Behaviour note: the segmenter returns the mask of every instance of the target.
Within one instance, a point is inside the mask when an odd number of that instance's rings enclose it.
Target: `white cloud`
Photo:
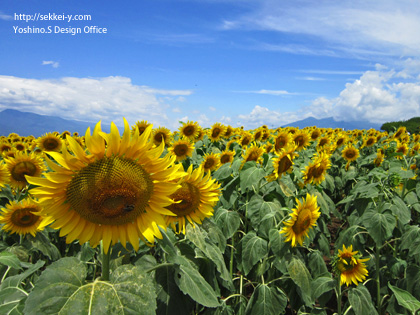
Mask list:
[[[169,128],[178,128],[178,122],[167,116],[166,112],[170,108],[170,104],[162,100],[158,95],[168,95],[172,96],[189,95],[193,92],[186,90],[165,90],[136,85],[132,83],[130,78],[115,76],[99,78],[84,78],[66,77],[59,79],[40,80],[36,79],[29,79],[10,76],[0,76],[0,109],[10,108],[42,114],[59,116],[63,118],[95,122],[102,120],[107,124],[111,121],[122,122],[123,116],[132,124],[139,120],[147,120],[155,124],[165,126]]]
[[[298,112],[291,112],[283,113],[278,111],[274,111],[262,106],[256,105],[251,112],[247,115],[238,115],[240,125],[244,125],[246,129],[250,129],[257,128],[263,125],[266,125],[270,128],[275,128],[291,122],[305,118],[300,116]]]
[[[13,20],[13,16],[11,15],[4,14],[4,13],[0,11],[0,20],[10,21]]]
[[[325,0],[315,1],[299,0],[291,1],[261,0],[259,7],[255,8],[249,13],[238,18],[224,21],[222,29],[229,30],[264,30],[303,35],[321,39],[323,43],[322,48],[318,47],[319,54],[331,55],[346,53],[354,55],[364,55],[375,54],[415,56],[420,56],[420,38],[417,33],[420,28],[420,6],[417,1],[407,0],[383,0],[379,2],[374,0],[335,1]],[[293,44],[281,45],[277,43],[268,43],[266,48],[273,50],[282,50],[296,53],[313,54],[316,50],[308,45]]]
[[[176,107],[172,109],[172,112],[179,113],[181,113],[181,109],[177,107]]]
[[[216,111],[217,109],[215,107],[211,106],[209,106],[209,110],[212,111]]]
[[[59,66],[59,62],[53,61],[42,61],[42,65],[50,65],[54,68],[58,68]]]
[[[319,77],[306,76],[304,77],[298,77],[295,79],[310,81],[323,81],[327,79]]]
[[[239,93],[246,93],[261,94],[278,96],[287,95],[294,95],[297,93],[293,93],[283,90],[274,90],[260,89],[262,90],[246,91],[234,91],[232,92]]]

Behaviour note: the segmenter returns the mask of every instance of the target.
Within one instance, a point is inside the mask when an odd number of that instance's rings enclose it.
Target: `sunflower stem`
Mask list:
[[[110,263],[110,256],[111,250],[110,246],[105,254],[105,249],[101,243],[102,251],[103,255],[102,256],[102,280],[105,281],[109,281],[110,271],[109,267]]]
[[[341,315],[342,311],[342,304],[341,306],[342,300],[342,295],[341,288],[340,277],[338,277],[337,282],[337,314],[340,315]]]
[[[231,241],[231,246],[230,261],[229,268],[230,276],[232,279],[233,275],[233,267],[234,251],[234,236],[236,235],[233,235]]]
[[[376,275],[377,293],[377,310],[380,315],[381,313],[381,299],[380,288],[381,290],[380,281],[380,248],[377,243],[376,246],[375,255],[376,271]]]

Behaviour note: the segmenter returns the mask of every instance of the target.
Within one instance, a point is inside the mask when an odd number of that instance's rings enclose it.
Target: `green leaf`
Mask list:
[[[242,240],[242,263],[245,275],[249,273],[254,265],[268,254],[268,246],[267,241],[259,237],[253,232],[249,232]]]
[[[240,187],[243,194],[247,189],[258,188],[257,185],[259,185],[260,180],[264,178],[265,174],[264,170],[255,166],[253,166],[249,168],[240,172]]]
[[[118,268],[111,274],[110,281],[101,281],[97,279],[93,282],[86,282],[86,264],[73,257],[65,257],[47,267],[36,282],[34,288],[26,300],[24,314],[43,314],[47,313],[74,314],[104,314],[108,313],[115,314],[155,314],[156,302],[155,284],[149,274],[144,274],[140,266],[125,265]]]
[[[218,181],[219,182],[223,181],[228,178],[232,175],[232,168],[230,167],[230,163],[225,163],[227,164],[224,164],[218,169],[214,172],[212,177]]]
[[[388,287],[392,290],[399,304],[405,308],[412,312],[412,314],[415,314],[417,310],[420,310],[420,301],[418,300],[414,297],[408,292],[404,290],[397,287],[393,286],[389,283],[388,282]]]
[[[275,315],[283,313],[287,305],[287,298],[282,291],[272,288],[265,284],[260,284],[254,291],[248,303],[245,313],[247,315],[262,315],[260,314],[268,315],[272,314]]]
[[[20,266],[20,261],[16,255],[12,253],[4,251],[0,253],[0,264],[2,264],[11,267],[15,269],[22,269],[21,264]]]
[[[219,248],[210,240],[206,232],[201,229],[201,227],[193,227],[188,224],[186,232],[186,237],[198,248],[202,251],[207,258],[215,264],[221,278],[227,282],[229,289],[234,289],[231,277],[229,272],[226,267],[223,255]]]
[[[41,232],[42,233],[36,233],[36,235],[34,238],[32,235],[28,234],[24,245],[32,252],[34,251],[38,251],[49,258],[49,259],[54,261],[59,259],[61,256],[59,251],[57,248],[45,234]]]
[[[387,240],[391,236],[396,224],[396,220],[394,216],[387,210],[383,213],[378,213],[376,209],[368,209],[362,217],[362,221],[364,225],[368,231],[370,235],[378,245],[382,245],[386,239]]]
[[[349,291],[348,296],[349,302],[353,309],[355,314],[368,314],[373,315],[378,314],[372,302],[370,294],[366,287],[363,286],[363,285],[359,285],[355,288],[353,288]]]
[[[314,300],[318,298],[323,294],[329,291],[334,290],[337,284],[337,280],[330,278],[332,277],[319,277],[313,281],[311,285],[312,295],[312,299]]]
[[[208,284],[200,273],[194,268],[189,260],[183,256],[177,256],[176,260],[179,265],[177,266],[175,274],[175,280],[177,284],[180,289],[184,294],[188,294],[193,300],[206,307],[218,307],[220,304],[218,300],[217,296],[212,287]]]
[[[410,222],[411,218],[411,213],[405,202],[400,198],[398,196],[394,196],[392,200],[394,204],[390,208],[392,212],[403,225],[407,224]]]
[[[298,286],[301,290],[303,294],[302,298],[304,299],[306,304],[311,304],[312,289],[311,286],[312,278],[308,270],[303,262],[299,259],[293,257],[287,266],[287,269],[291,278]]]
[[[417,226],[408,226],[401,238],[401,243],[400,247],[403,251],[403,249],[408,249],[411,257],[415,255],[420,254],[420,228]]]
[[[321,253],[317,250],[310,253],[308,259],[309,263],[308,261],[309,268],[311,271],[311,275],[315,278],[317,278],[321,276],[325,276],[329,275],[329,273],[325,262]]]
[[[30,266],[27,270],[22,273],[15,276],[9,277],[2,282],[0,286],[0,314],[6,314],[18,308],[21,301],[27,297],[27,293],[22,289],[21,285],[22,281],[28,277],[43,266],[46,263],[40,259],[36,264]]]
[[[222,231],[227,239],[231,238],[239,228],[240,226],[240,217],[237,211],[230,211],[223,208],[218,208],[215,213],[214,218],[215,221]]]
[[[286,254],[288,247],[289,249],[287,242],[286,244],[284,234],[280,234],[278,229],[271,229],[269,232],[269,246],[272,251],[276,257],[281,258]]]

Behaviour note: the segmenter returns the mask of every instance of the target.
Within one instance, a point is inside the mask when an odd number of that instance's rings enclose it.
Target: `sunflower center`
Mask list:
[[[212,132],[212,137],[215,138],[219,136],[221,132],[221,129],[217,128],[214,128]]]
[[[285,146],[287,142],[286,141],[283,137],[278,137],[276,140],[275,147],[276,151],[278,151]]]
[[[324,138],[322,138],[319,143],[319,146],[323,146],[328,143],[328,139]]]
[[[257,151],[254,151],[250,152],[250,153],[246,160],[247,162],[250,161],[257,161],[260,156],[258,152]]]
[[[300,147],[304,146],[305,142],[305,140],[303,136],[301,135],[299,135],[295,137],[294,142]]]
[[[59,144],[56,139],[46,139],[43,143],[44,148],[47,150],[54,150],[58,148],[59,146]]]
[[[14,180],[21,182],[27,182],[25,176],[25,175],[29,175],[31,176],[35,175],[37,171],[37,167],[32,162],[28,161],[21,161],[14,166],[11,172],[11,175]]]
[[[183,130],[183,134],[188,137],[193,135],[195,132],[195,128],[192,126],[186,126]]]
[[[288,156],[285,156],[279,161],[278,166],[278,174],[281,174],[287,171],[292,165],[292,163]]]
[[[208,169],[212,168],[215,164],[215,163],[214,159],[210,158],[208,158],[204,164],[204,169]]]
[[[324,173],[324,167],[325,166],[321,165],[317,167],[313,170],[313,176],[314,178],[318,178],[322,176]]]
[[[200,202],[200,192],[198,188],[193,185],[189,183],[184,182],[181,186],[175,193],[170,196],[176,202],[167,207],[171,211],[179,217],[187,215],[198,209]]]
[[[174,148],[174,152],[176,156],[183,156],[187,154],[188,150],[188,145],[184,144],[177,144]]]
[[[354,268],[351,257],[341,257],[338,263],[337,262],[337,267],[340,272],[344,272],[350,270],[351,270]]]
[[[90,164],[78,172],[69,183],[66,193],[67,199],[73,210],[86,220],[93,223],[108,225],[119,225],[132,222],[140,215],[145,212],[149,200],[153,192],[153,182],[149,174],[139,165],[132,160],[114,156],[109,158],[104,158]]]
[[[310,209],[308,209],[304,208],[298,215],[298,217],[292,228],[296,235],[297,234],[298,235],[305,231],[309,228],[311,221],[311,213]]]
[[[223,154],[220,158],[220,160],[222,164],[229,163],[231,160],[231,156],[227,154]]]
[[[12,214],[11,221],[12,221],[14,225],[21,227],[26,227],[34,225],[38,221],[39,217],[31,212],[35,210],[36,209],[28,208],[23,208],[18,210],[17,210]]]
[[[356,153],[354,150],[350,150],[346,151],[345,155],[347,159],[351,159],[355,157]]]

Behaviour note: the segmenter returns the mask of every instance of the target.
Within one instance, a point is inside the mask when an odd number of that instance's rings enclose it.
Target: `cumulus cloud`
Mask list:
[[[192,94],[191,90],[165,90],[136,85],[132,83],[130,78],[115,76],[99,78],[84,78],[66,77],[59,79],[40,80],[36,79],[29,79],[10,76],[0,76],[0,109],[11,108],[40,114],[53,115],[68,119],[79,120],[94,122],[101,120],[107,123],[118,120],[122,122],[123,116],[132,124],[139,120],[147,120],[159,125],[164,125],[169,128],[178,127],[178,121],[174,122],[166,113],[170,108],[170,104],[164,97],[176,98],[180,95],[185,96]]]
[[[54,68],[58,68],[59,66],[59,62],[53,61],[42,61],[42,65],[50,65]]]
[[[251,128],[255,128],[264,124],[271,126],[280,126],[312,116],[319,119],[328,117],[332,117],[337,121],[358,121],[363,120],[379,124],[391,121],[404,120],[420,115],[420,79],[411,74],[413,69],[397,71],[378,65],[375,70],[366,72],[358,79],[346,84],[344,88],[337,97],[331,98],[319,97],[311,101],[311,105],[300,108],[293,112],[281,112],[257,105],[249,114],[237,116],[242,124]],[[401,72],[410,74],[411,80],[401,80]],[[413,64],[413,61],[407,64]]]
[[[354,55],[367,55],[371,54],[420,56],[420,38],[417,33],[420,28],[420,7],[416,1],[406,0],[382,0],[378,6],[378,1],[370,0],[338,1],[323,0],[317,1],[298,0],[292,1],[261,0],[258,7],[251,12],[243,15],[238,18],[223,21],[223,29],[228,30],[264,30],[312,36],[324,41],[324,46],[317,48],[320,54],[332,55],[346,53]],[[266,49],[287,51],[305,54],[314,54],[315,49],[307,44],[301,47],[297,44],[290,44],[284,45],[276,43],[267,43]]]

